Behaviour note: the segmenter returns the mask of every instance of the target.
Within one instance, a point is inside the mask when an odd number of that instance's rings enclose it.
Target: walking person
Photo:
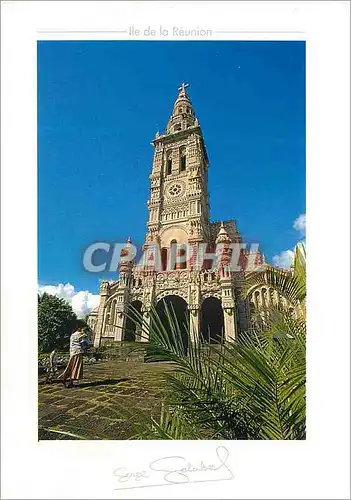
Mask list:
[[[88,346],[88,341],[87,337],[84,332],[85,327],[80,326],[70,337],[70,357],[67,365],[64,371],[58,378],[60,380],[64,383],[66,387],[72,387],[74,386],[73,382],[76,380],[82,379],[83,375],[83,356]]]
[[[46,380],[47,383],[51,383],[53,380],[57,372],[57,356],[56,349],[55,349],[50,353],[49,358],[49,363]]]

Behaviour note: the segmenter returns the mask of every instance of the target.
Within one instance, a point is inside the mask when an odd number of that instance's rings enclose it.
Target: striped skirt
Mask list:
[[[72,356],[71,356],[67,365],[64,371],[58,378],[60,379],[67,380],[65,379],[76,380],[81,379],[83,376],[83,355],[81,354],[77,354]]]

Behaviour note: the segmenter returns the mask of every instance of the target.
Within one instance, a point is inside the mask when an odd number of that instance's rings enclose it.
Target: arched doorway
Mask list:
[[[187,343],[188,337],[187,333],[189,321],[189,313],[186,301],[181,297],[174,295],[170,295],[160,299],[156,306],[156,312],[162,324],[166,330],[170,331],[171,328],[168,314],[178,326],[176,334],[180,336],[183,342],[184,352],[187,352],[188,342]]]
[[[141,333],[141,322],[138,315],[141,314],[142,302],[138,300],[131,302],[130,306],[128,310],[128,314],[126,319],[126,323],[124,336],[123,341],[139,341]]]
[[[200,327],[201,337],[202,341],[210,343],[221,343],[224,338],[224,318],[221,300],[215,297],[207,297],[203,302],[201,308],[201,312]]]

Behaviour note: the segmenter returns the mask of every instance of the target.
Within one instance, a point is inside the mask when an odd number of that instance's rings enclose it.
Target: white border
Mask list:
[[[307,126],[308,277],[308,440],[304,442],[227,442],[235,479],[229,482],[197,484],[181,486],[125,492],[124,498],[297,498],[349,498],[349,323],[348,319],[349,233],[349,55],[349,2],[58,2],[4,1],[2,5],[2,239],[3,243],[2,278],[2,498],[122,498],[114,490],[112,470],[123,463],[142,467],[146,460],[171,449],[192,458],[205,458],[214,452],[212,442],[37,442],[36,303],[37,284],[36,259],[36,39],[127,39],[127,34],[98,33],[60,34],[37,33],[52,30],[118,30],[132,24],[144,27],[149,24],[169,26],[173,24],[204,27],[224,31],[233,30],[241,33],[217,33],[216,39],[307,39]],[[297,33],[261,33],[266,31],[292,31]]]

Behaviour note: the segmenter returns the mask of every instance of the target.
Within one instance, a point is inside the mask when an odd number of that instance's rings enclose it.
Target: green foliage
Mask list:
[[[58,349],[66,349],[69,345],[69,339],[72,332],[77,328],[79,321],[71,306],[63,299],[44,293],[41,297],[38,295],[38,339],[39,351],[44,352],[48,352],[55,348]]]
[[[281,306],[271,308],[266,321],[241,337],[239,342],[233,341],[221,346],[204,345],[198,338],[192,344],[188,324],[186,328],[187,340],[182,337],[181,328],[172,309],[166,310],[166,321],[161,321],[154,309],[152,313],[149,353],[154,361],[167,360],[173,364],[174,371],[164,375],[167,386],[165,403],[159,416],[143,420],[138,435],[144,439],[275,439],[280,440],[305,439],[306,396],[305,392],[306,374],[306,327],[304,314],[292,316],[289,309]],[[300,310],[306,296],[305,283],[305,259],[303,250],[296,250],[294,271],[290,273],[271,268],[268,274],[249,275],[247,290],[253,285],[268,283],[287,297],[288,302]],[[140,323],[143,318],[135,311],[130,314]],[[146,322],[143,326],[143,335],[149,334]]]

